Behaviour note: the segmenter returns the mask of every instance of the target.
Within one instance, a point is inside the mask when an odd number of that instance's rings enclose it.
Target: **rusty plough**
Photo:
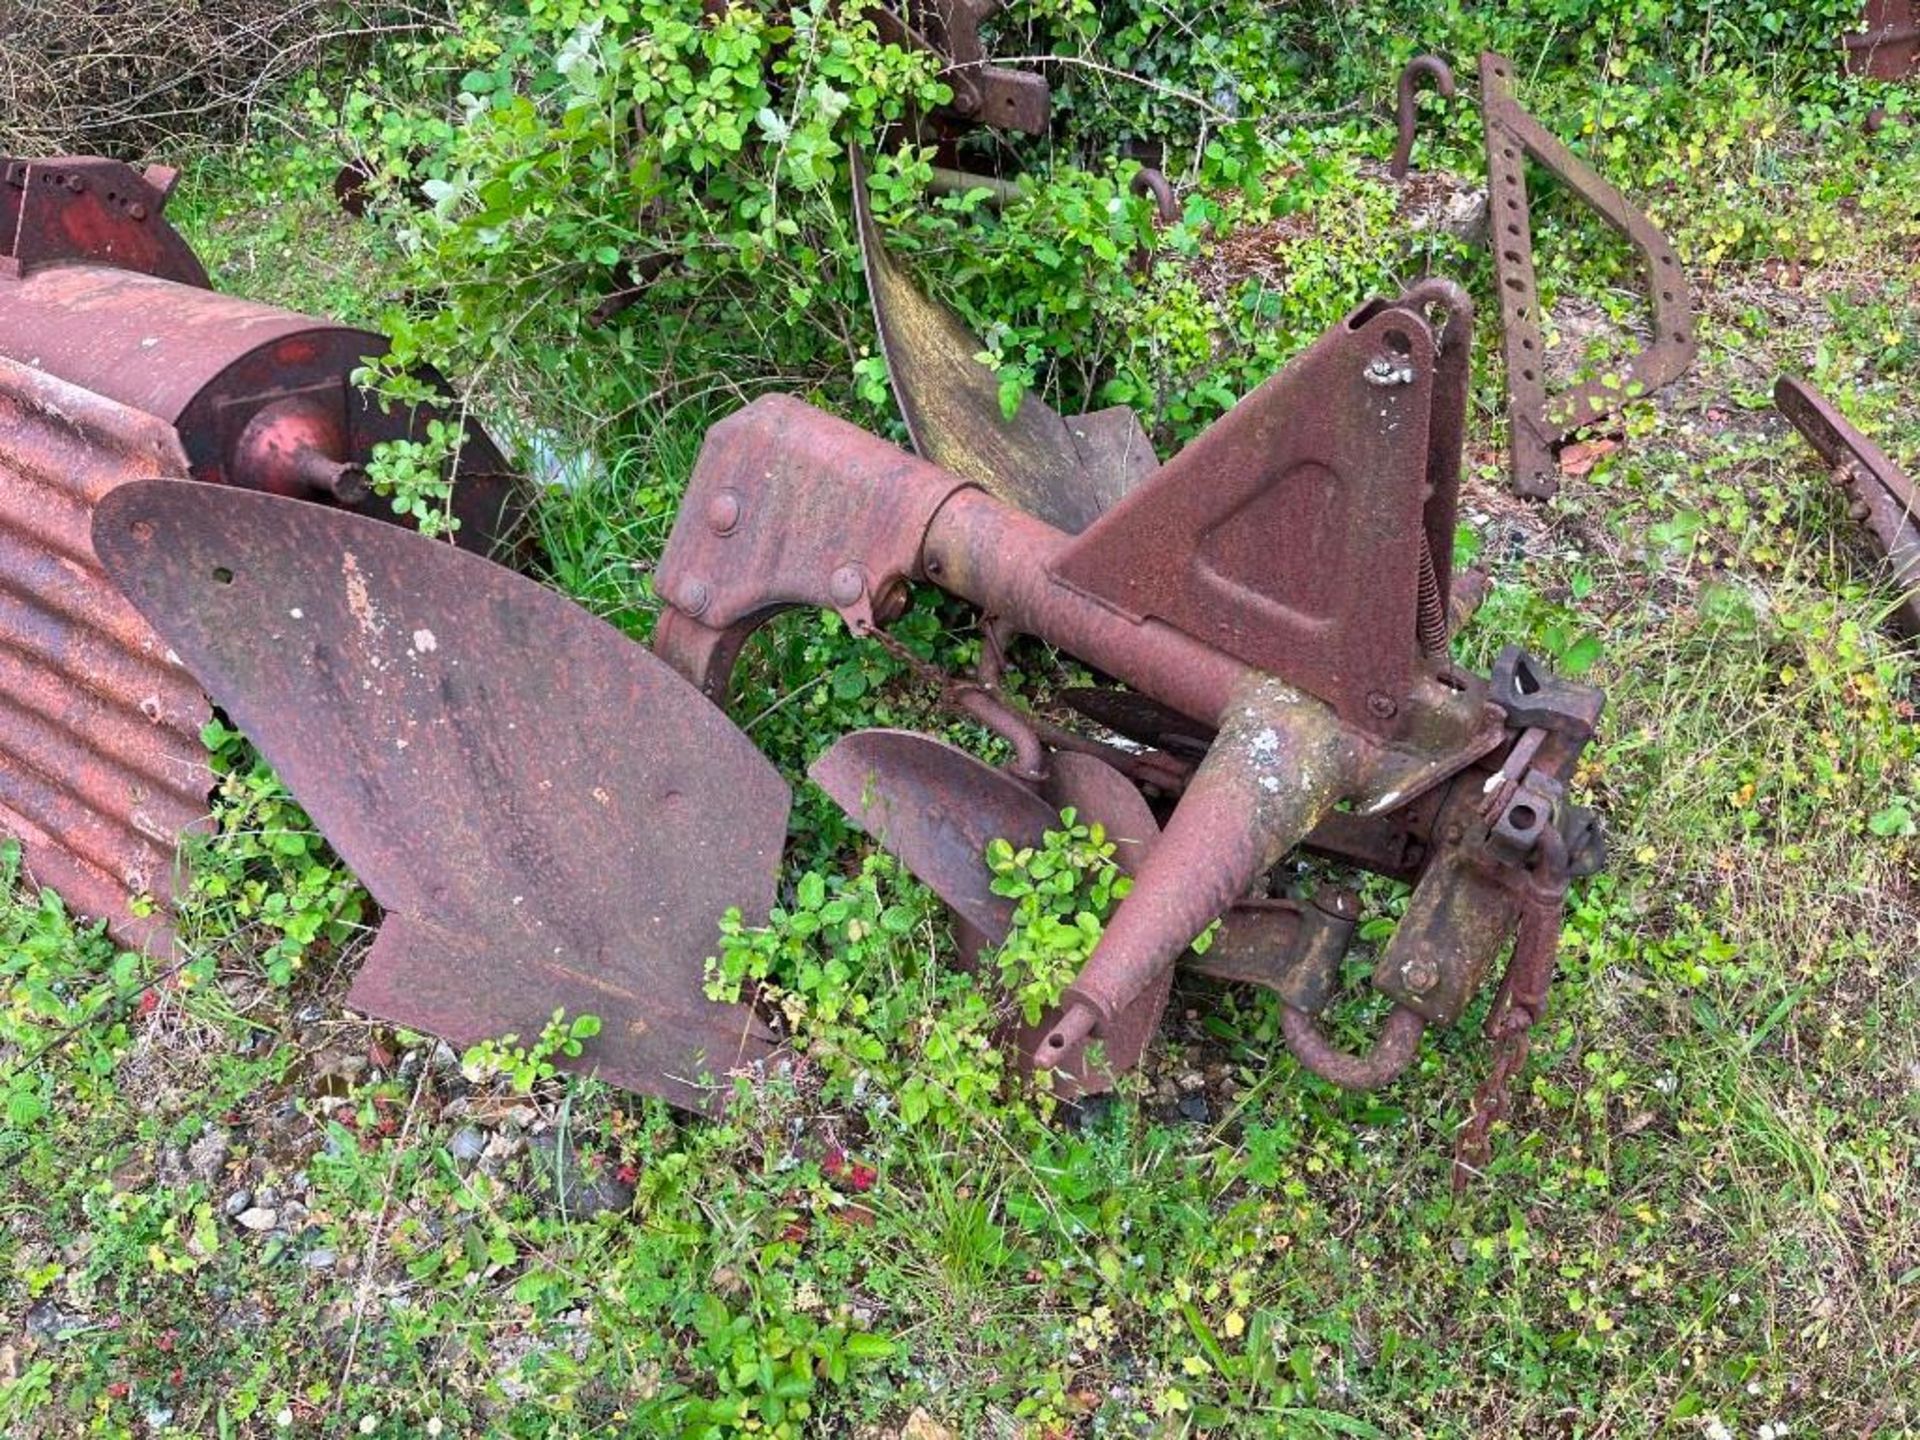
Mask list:
[[[936,677],[948,704],[1008,743],[1001,768],[925,733],[876,729],[843,737],[813,766],[811,778],[949,905],[971,944],[997,943],[1010,921],[984,860],[990,839],[1033,844],[1067,806],[1108,828],[1135,882],[1056,1010],[1012,1037],[1025,1063],[1064,1092],[1099,1090],[1142,1057],[1179,968],[1276,991],[1289,1047],[1311,1071],[1350,1089],[1383,1086],[1411,1064],[1425,1029],[1456,1023],[1505,956],[1487,1027],[1503,1082],[1544,1010],[1568,883],[1603,861],[1598,823],[1567,794],[1603,699],[1509,647],[1485,677],[1452,662],[1453,540],[1473,315],[1464,291],[1439,279],[1361,307],[1164,464],[1127,411],[1064,418],[1030,396],[1007,424],[971,336],[888,259],[856,185],[879,333],[920,457],[789,397],[759,398],[709,432],[656,575],[665,608],[650,652],[545,588],[481,557],[356,513],[310,457],[275,469],[246,444],[261,415],[318,396],[340,424],[368,420],[340,372],[239,344],[236,305],[183,282],[78,266],[64,283],[171,288],[138,323],[102,301],[105,367],[66,358],[92,385],[132,385],[143,352],[128,336],[202,325],[260,378],[206,442],[156,402],[125,422],[145,451],[82,430],[69,439],[106,477],[78,498],[60,564],[86,581],[66,625],[91,635],[116,586],[138,612],[117,615],[115,660],[196,699],[201,688],[250,736],[387,913],[349,997],[362,1010],[460,1042],[539,1027],[557,1006],[603,1018],[580,1063],[625,1086],[701,1108],[724,1075],[772,1055],[781,1037],[752,1007],[707,999],[704,966],[727,908],[757,923],[771,910],[790,797],[786,783],[721,709],[742,645],[781,610],[825,608],[880,645],[921,586],[964,599],[981,613],[983,659],[972,675]],[[1294,895],[1280,864],[1297,851],[1409,884],[1405,910],[1370,974],[1391,1007],[1372,1042],[1348,1049],[1324,1025],[1360,915],[1356,895],[1333,882]],[[1003,685],[1005,654],[1027,635],[1091,668],[1100,683],[1057,696],[1086,723],[1046,720]],[[139,687],[68,662],[66,714],[138,730]],[[43,470],[9,458],[8,507],[45,488]],[[47,609],[46,566],[9,587],[9,603]],[[1473,1164],[1503,1093],[1494,1083],[1462,1148]],[[172,393],[199,395],[230,360],[190,367]],[[34,691],[8,676],[9,745]],[[13,749],[15,770],[70,763]],[[377,342],[325,332],[333,356]],[[189,712],[145,721],[190,735]],[[15,386],[59,384],[16,363]],[[358,449],[332,446],[326,463],[351,468]],[[1218,941],[1202,956],[1190,944],[1218,921]]]

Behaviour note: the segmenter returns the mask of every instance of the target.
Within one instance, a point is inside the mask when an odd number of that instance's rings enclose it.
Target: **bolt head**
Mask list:
[[[1424,958],[1418,958],[1409,962],[1403,971],[1403,979],[1408,990],[1415,994],[1423,995],[1432,990],[1437,983],[1439,978],[1437,968],[1432,961]]]
[[[859,568],[853,565],[845,565],[835,570],[829,579],[829,595],[835,605],[848,606],[857,603],[865,592],[866,586],[864,577]]]
[[[691,617],[698,617],[709,607],[711,600],[710,588],[700,579],[691,579],[681,586],[679,591],[678,608]]]
[[[143,221],[147,218],[148,210],[145,204],[140,202],[134,202],[127,211],[131,219],[137,222]]]
[[[1391,697],[1382,692],[1373,692],[1368,696],[1367,704],[1368,712],[1376,718],[1384,720],[1392,718],[1397,712],[1397,702]]]
[[[719,493],[709,503],[706,513],[707,523],[714,534],[723,536],[729,534],[738,526],[742,512],[741,500],[735,492],[728,490]]]

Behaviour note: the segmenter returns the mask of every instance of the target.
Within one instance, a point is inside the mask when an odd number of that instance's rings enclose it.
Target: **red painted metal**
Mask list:
[[[1003,7],[1004,0],[918,0],[914,3],[870,4],[863,10],[884,41],[906,49],[932,52],[943,60],[942,77],[954,94],[945,111],[947,116],[965,125],[981,125],[1039,135],[1046,133],[1050,115],[1050,88],[1043,75],[990,64],[979,33],[981,23]]]
[[[8,626],[0,641],[0,751],[7,766],[4,830],[28,842],[30,872],[84,915],[106,917],[123,943],[169,949],[168,909],[181,836],[206,827],[208,775],[198,735],[210,709],[147,627],[101,575],[89,544],[90,507],[132,478],[189,477],[342,504],[391,520],[391,505],[371,493],[364,467],[375,443],[419,435],[431,411],[383,410],[351,383],[354,370],[387,350],[382,337],[213,292],[192,252],[160,216],[173,174],[89,157],[0,162],[0,439],[0,600]],[[519,489],[486,436],[469,428],[451,501],[462,545],[490,551],[514,528]]]
[[[93,541],[108,572],[271,763],[388,914],[348,1000],[366,1011],[465,1044],[509,1032],[534,1037],[557,1006],[604,1021],[578,1064],[624,1086],[699,1108],[716,1093],[700,1082],[765,1057],[773,1038],[745,1006],[716,1004],[704,996],[704,959],[716,950],[718,919],[733,906],[757,924],[769,911],[790,797],[780,776],[723,714],[645,650],[551,591],[477,557],[357,515],[274,496],[177,481],[123,486],[96,508]]]
[[[1516,492],[1536,499],[1553,495],[1559,486],[1557,448],[1574,434],[1617,410],[1624,400],[1650,393],[1674,381],[1688,369],[1698,352],[1686,278],[1669,243],[1647,217],[1528,113],[1512,95],[1513,67],[1505,58],[1490,52],[1481,56],[1480,75],[1489,182],[1490,230],[1502,312],[1507,385],[1511,479]],[[1609,375],[1548,397],[1524,162],[1531,157],[1638,250],[1644,266],[1651,334],[1645,347],[1611,367]]]
[[[1897,81],[1920,72],[1920,0],[1866,0],[1862,30],[1847,34],[1843,40],[1848,71],[1884,80]]]
[[[22,842],[28,876],[61,894],[80,915],[105,919],[119,943],[158,952],[169,948],[168,904],[174,889],[175,851],[180,835],[205,830],[210,776],[199,732],[212,714],[197,685],[102,572],[90,541],[91,508],[131,480],[187,473],[187,463],[172,427],[153,417],[16,363],[0,359],[0,832]]]
[[[17,277],[43,267],[78,263],[110,266],[158,276],[179,284],[204,288],[208,283],[206,272],[185,241],[161,216],[176,173],[157,165],[139,173],[121,162],[94,157],[55,157],[37,161],[0,156],[0,277]]]
[[[1406,1060],[1422,1026],[1451,1021],[1513,932],[1512,894],[1544,832],[1587,837],[1591,823],[1564,799],[1565,780],[1597,717],[1598,693],[1559,685],[1512,657],[1486,682],[1455,669],[1445,654],[1452,579],[1438,559],[1451,549],[1471,314],[1456,288],[1429,281],[1394,303],[1367,306],[1077,536],[792,400],[760,399],[717,429],[699,462],[658,576],[671,609],[657,632],[658,653],[717,695],[746,634],[781,607],[810,604],[836,608],[857,631],[872,633],[904,605],[907,585],[922,579],[974,603],[991,619],[978,692],[997,682],[1007,636],[1030,633],[1129,686],[1080,703],[1160,748],[1141,758],[1028,721],[995,695],[996,730],[1056,740],[1052,754],[1024,743],[1017,772],[1041,787],[1065,749],[1111,759],[1178,801],[1062,1009],[1020,1043],[1063,1060],[1070,1089],[1090,1083],[1082,1047],[1095,1038],[1131,1058],[1187,944],[1214,919],[1234,913],[1283,854],[1302,842],[1417,882],[1410,926],[1387,950],[1374,978],[1402,1010],[1371,1055],[1344,1056],[1319,1035],[1303,1005],[1287,1029],[1303,1062],[1334,1080],[1383,1079]],[[829,790],[948,894],[987,896],[983,836],[1043,824],[1014,773],[999,774],[932,741],[887,740],[939,765],[876,763],[875,737],[856,737],[823,768]],[[1296,974],[1281,956],[1264,969],[1243,951],[1234,964],[1309,1004],[1331,993],[1331,966]]]
[[[1348,723],[1379,734],[1393,733],[1425,666],[1416,643],[1434,389],[1439,350],[1418,310],[1386,306],[1357,313],[1260,387],[1056,556],[1051,571],[1062,584],[1133,621],[1157,620],[1325,701]]]

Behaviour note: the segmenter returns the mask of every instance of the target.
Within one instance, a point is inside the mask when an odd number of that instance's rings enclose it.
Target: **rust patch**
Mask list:
[[[181,834],[206,831],[210,772],[199,733],[212,714],[197,685],[104,574],[90,541],[92,507],[132,480],[186,474],[187,462],[171,426],[28,367],[0,359],[0,830],[22,843],[27,875],[61,894],[79,916],[105,920],[119,943],[163,954],[172,944],[168,910],[175,888],[175,850]]]

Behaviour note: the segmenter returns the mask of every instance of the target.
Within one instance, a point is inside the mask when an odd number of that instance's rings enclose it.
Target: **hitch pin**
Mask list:
[[[1491,824],[1511,799],[1520,779],[1532,763],[1548,733],[1544,727],[1528,727],[1515,743],[1503,767],[1488,778],[1483,791],[1487,798],[1480,808],[1481,817]]]

